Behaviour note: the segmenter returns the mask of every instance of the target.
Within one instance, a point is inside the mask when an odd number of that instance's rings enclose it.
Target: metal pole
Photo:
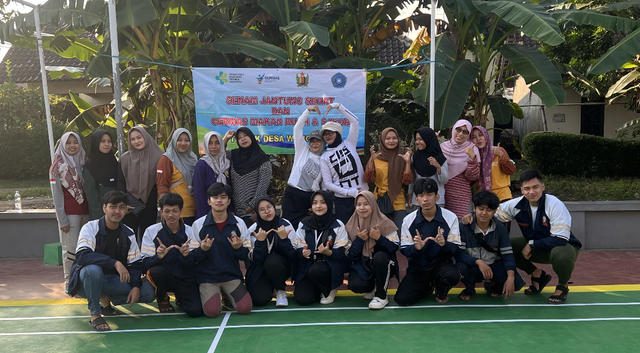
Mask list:
[[[430,34],[430,61],[432,61],[430,64],[430,71],[429,94],[430,94],[429,101],[429,115],[430,119],[429,126],[435,130],[435,67],[436,50],[435,46],[436,38],[436,27],[435,23],[436,11],[436,0],[431,0],[431,5]]]
[[[116,16],[116,0],[108,0],[109,27],[110,35],[112,61],[113,91],[115,103],[115,112],[114,117],[116,121],[118,154],[120,157],[125,152],[124,147],[124,137],[123,122],[122,118],[123,114],[122,103],[121,99],[122,97],[119,64],[118,31]]]

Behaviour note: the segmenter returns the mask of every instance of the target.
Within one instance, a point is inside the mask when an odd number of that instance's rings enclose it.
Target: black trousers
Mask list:
[[[336,218],[342,221],[346,225],[349,220],[355,211],[355,199],[351,197],[345,198],[335,197],[334,204],[335,202],[335,210]]]
[[[442,261],[425,270],[420,270],[409,272],[404,277],[397,290],[394,300],[401,306],[405,306],[412,305],[425,298],[432,293],[435,286],[437,299],[446,297],[450,289],[458,283],[460,279],[460,274],[456,266],[450,263]]]
[[[137,216],[131,213],[126,214],[123,219],[123,223],[132,229],[136,235],[136,240],[140,246],[144,233],[148,227],[156,223],[158,218],[157,203],[158,202],[157,195],[157,187],[154,185],[153,189],[151,190],[145,207]]]
[[[395,274],[395,267],[393,262],[388,254],[382,251],[378,251],[373,256],[371,265],[372,267],[372,277],[367,280],[362,279],[356,270],[351,270],[348,279],[348,289],[356,293],[364,293],[371,292],[375,288],[375,296],[384,300],[387,296],[387,290],[389,279]]]
[[[459,270],[462,276],[461,280],[465,287],[466,294],[470,295],[475,294],[475,283],[484,281],[484,276],[477,265],[471,266],[461,262],[457,262],[456,266]],[[507,272],[502,261],[497,261],[490,265],[493,275],[493,280],[495,283],[496,293],[501,293],[508,276]],[[524,286],[525,282],[516,270],[514,278],[514,285],[516,293]]]
[[[196,317],[204,315],[200,298],[200,294],[199,287],[194,278],[191,280],[184,280],[171,274],[164,266],[159,265],[150,268],[147,273],[148,280],[156,287],[156,298],[161,300],[166,298],[168,292],[174,292],[177,301],[181,302],[181,308],[186,314],[192,317]]]
[[[249,291],[254,306],[264,306],[271,302],[274,290],[285,290],[286,284],[286,280],[290,277],[291,269],[291,263],[286,258],[279,254],[274,253],[269,255],[268,255],[263,266],[264,270],[256,283],[252,285]]]
[[[308,215],[308,211],[311,207],[311,196],[314,192],[306,192],[291,186],[287,185],[283,196],[282,217],[289,220],[294,229],[297,229],[301,220]]]
[[[309,305],[319,300],[321,294],[328,296],[331,290],[331,267],[324,261],[320,261],[312,264],[305,277],[295,285],[294,294],[294,300],[300,305]]]

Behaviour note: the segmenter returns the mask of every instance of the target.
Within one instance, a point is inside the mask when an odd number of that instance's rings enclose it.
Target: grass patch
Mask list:
[[[20,192],[21,197],[24,199],[28,197],[51,197],[51,193],[49,181],[46,179],[40,179],[30,180],[0,180],[0,200],[8,201],[13,200],[16,189]]]
[[[546,187],[546,191],[564,201],[604,201],[627,200],[640,200],[640,178],[596,178],[574,177],[565,177],[545,176],[544,182]]]

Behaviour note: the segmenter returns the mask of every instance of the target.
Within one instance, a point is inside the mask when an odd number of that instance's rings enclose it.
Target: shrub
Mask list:
[[[547,175],[589,177],[640,177],[640,142],[627,140],[612,139],[588,135],[550,132],[552,133],[533,133],[524,137],[522,146],[525,157],[532,167]]]

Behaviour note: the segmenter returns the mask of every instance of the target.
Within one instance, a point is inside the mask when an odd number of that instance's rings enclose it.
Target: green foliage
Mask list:
[[[537,169],[543,174],[562,176],[591,177],[640,177],[640,142],[625,140],[611,139],[589,135],[580,135],[564,133],[533,133],[524,137],[522,145],[524,156],[533,168]]]
[[[640,200],[640,178],[600,178],[578,177],[543,176],[546,191],[564,201],[603,201],[626,200]]]
[[[43,122],[44,112],[44,105],[42,96],[38,91],[26,89],[18,86],[12,82],[6,82],[0,85],[0,110],[3,114],[0,114],[0,129],[5,130],[10,130],[20,128],[25,128]]]

